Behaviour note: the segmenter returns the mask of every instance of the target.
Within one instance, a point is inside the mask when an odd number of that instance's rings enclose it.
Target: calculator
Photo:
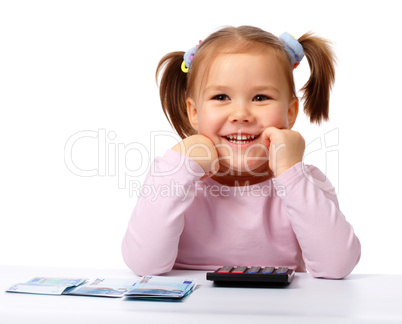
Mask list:
[[[295,270],[287,267],[268,267],[250,266],[252,267],[244,266],[224,266],[213,272],[207,272],[206,279],[213,281],[216,286],[239,287],[283,287],[289,285],[292,281],[295,275]]]

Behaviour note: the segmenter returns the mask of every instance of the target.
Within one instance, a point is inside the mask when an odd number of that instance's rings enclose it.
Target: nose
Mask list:
[[[248,106],[245,104],[239,104],[241,105],[236,105],[233,109],[229,117],[229,121],[233,123],[251,123],[254,121],[254,117]]]

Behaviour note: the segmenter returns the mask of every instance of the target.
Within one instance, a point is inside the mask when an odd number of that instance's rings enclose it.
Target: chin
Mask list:
[[[269,171],[266,165],[266,158],[262,161],[257,160],[253,159],[248,159],[236,160],[236,158],[233,162],[232,160],[229,166],[227,163],[222,163],[222,165],[226,171],[226,172],[230,174],[232,172],[240,173],[245,174],[252,176],[266,176],[269,172]]]

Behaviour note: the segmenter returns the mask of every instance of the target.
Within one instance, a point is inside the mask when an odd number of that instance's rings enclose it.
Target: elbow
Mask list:
[[[325,279],[339,280],[344,278],[349,275],[352,271],[354,267],[331,267],[331,268],[319,270],[308,269],[309,272],[314,278]]]
[[[172,270],[174,263],[163,264],[159,264],[154,257],[150,256],[143,257],[140,253],[136,253],[127,249],[127,248],[123,240],[122,249],[122,253],[123,259],[125,263],[135,274],[139,276],[152,275],[160,275],[168,272]]]
[[[136,275],[141,276],[155,276],[164,274],[171,271],[173,267],[174,266],[163,267],[159,267],[154,264],[148,264],[144,262],[136,262],[128,263],[126,260],[126,264]]]
[[[344,278],[349,275],[352,271],[354,269],[336,268],[335,269],[331,268],[333,269],[328,269],[320,271],[309,270],[310,274],[315,278],[322,279],[326,279],[339,280]]]
[[[361,255],[360,244],[358,244],[358,248],[354,249],[354,251],[342,256],[343,257],[333,258],[324,262],[325,266],[326,267],[320,266],[317,264],[313,267],[306,267],[311,275],[316,278],[329,279],[342,279],[349,275],[353,270],[358,263]]]

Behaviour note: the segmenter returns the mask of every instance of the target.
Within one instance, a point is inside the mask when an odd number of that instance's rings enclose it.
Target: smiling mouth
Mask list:
[[[232,134],[234,135],[228,135],[224,137],[230,142],[236,144],[246,144],[251,142],[256,139],[259,135],[238,135]]]

